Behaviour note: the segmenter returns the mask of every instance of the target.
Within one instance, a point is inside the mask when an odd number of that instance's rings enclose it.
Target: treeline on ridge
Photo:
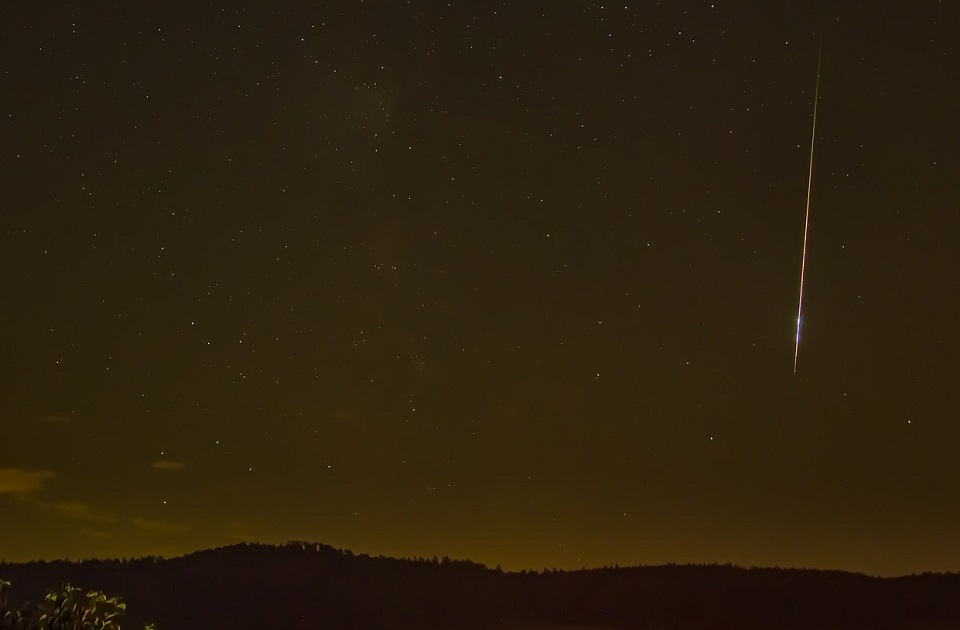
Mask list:
[[[139,559],[0,563],[0,578],[11,581],[10,594],[22,599],[67,582],[116,594],[129,604],[123,627],[143,627],[148,620],[162,630],[283,627],[291,630],[325,628],[454,628],[575,627],[692,629],[711,628],[927,629],[960,628],[960,575],[951,573],[885,578],[835,571],[737,567],[730,565],[676,565],[560,571],[555,570],[506,572],[466,560],[371,557],[315,543],[293,541],[285,545],[242,544],[203,551],[167,560],[153,556]]]

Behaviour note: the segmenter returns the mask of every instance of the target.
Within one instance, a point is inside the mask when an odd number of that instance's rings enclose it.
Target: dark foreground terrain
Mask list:
[[[374,628],[562,628],[777,629],[960,629],[960,573],[883,578],[840,572],[784,569],[747,569],[730,566],[675,566],[600,569],[570,572],[506,573],[466,561],[405,560],[357,555],[322,545],[293,543],[284,546],[240,545],[199,552],[171,560],[150,558],[122,561],[0,563],[0,578],[12,581],[11,600],[40,599],[46,589],[67,581],[122,597],[130,606],[123,628],[142,628],[144,621],[154,621],[160,630]]]

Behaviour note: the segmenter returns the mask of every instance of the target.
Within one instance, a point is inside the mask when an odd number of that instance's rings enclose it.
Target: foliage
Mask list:
[[[117,597],[108,597],[105,593],[95,590],[84,593],[83,589],[65,583],[60,590],[50,590],[41,602],[35,605],[26,601],[18,607],[9,607],[6,591],[10,585],[9,581],[0,580],[0,629],[7,630],[121,630],[120,622],[126,609],[126,604]],[[148,624],[144,630],[156,630],[153,624]]]

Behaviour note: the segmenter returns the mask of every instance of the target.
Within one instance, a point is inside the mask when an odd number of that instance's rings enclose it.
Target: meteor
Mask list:
[[[793,368],[794,375],[796,375],[799,349],[801,324],[805,266],[809,224],[814,148],[816,133],[817,108],[819,97],[820,74],[822,54],[822,35],[821,37],[818,50],[817,69],[810,147],[806,201],[804,231],[801,263],[797,321],[796,328],[795,353]]]

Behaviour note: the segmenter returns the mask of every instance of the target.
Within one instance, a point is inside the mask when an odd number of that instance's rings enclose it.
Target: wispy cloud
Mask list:
[[[181,461],[164,459],[152,462],[151,467],[156,470],[167,471],[177,471],[186,468],[186,464]]]
[[[52,414],[47,414],[40,417],[40,421],[44,423],[51,424],[64,424],[69,423],[71,419],[69,417],[60,415]]]
[[[89,521],[104,523],[111,523],[116,521],[116,518],[111,514],[99,511],[88,504],[74,501],[61,501],[46,504],[53,510],[61,516]]]
[[[179,523],[135,517],[131,519],[132,524],[137,528],[153,532],[166,533],[178,533],[187,530],[187,526]]]
[[[70,500],[51,501],[38,496],[44,488],[47,480],[55,476],[55,472],[48,470],[31,470],[19,468],[0,468],[0,495],[8,494],[23,502],[61,517],[97,523],[115,523],[117,518],[113,515],[95,508],[89,504]]]
[[[54,471],[44,470],[31,470],[20,468],[0,468],[0,495],[6,494],[23,495],[37,492],[43,489],[44,485],[47,480],[55,475]]]

